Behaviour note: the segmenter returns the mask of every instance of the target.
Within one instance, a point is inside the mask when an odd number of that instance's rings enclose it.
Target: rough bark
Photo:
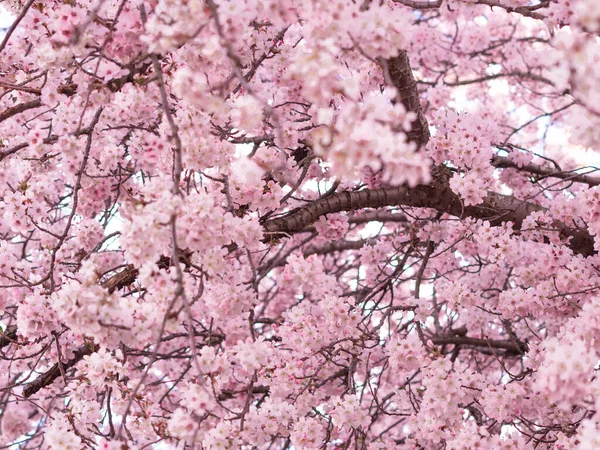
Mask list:
[[[38,107],[42,106],[40,97],[36,99],[26,103],[21,103],[14,106],[10,107],[1,113],[0,114],[0,123],[7,119],[15,115],[26,111],[30,109],[38,108]]]
[[[481,204],[473,206],[464,206],[461,200],[448,186],[448,172],[442,168],[436,170],[436,177],[430,185],[422,185],[412,188],[404,186],[375,189],[366,189],[358,191],[344,191],[315,201],[292,212],[286,216],[269,220],[263,225],[267,239],[276,239],[300,232],[326,214],[348,211],[354,211],[366,208],[377,208],[389,206],[400,206],[430,208],[462,219],[471,218],[489,221],[493,227],[512,221],[514,230],[520,230],[522,223],[530,213],[546,210],[539,205],[521,200],[510,196],[489,192]],[[570,238],[569,246],[574,253],[586,256],[595,254],[593,237],[584,229],[576,229],[561,223],[555,223],[555,228],[563,238]]]
[[[0,348],[2,348],[9,345],[17,340],[17,326],[15,325],[9,325],[0,335]]]
[[[27,399],[44,387],[48,386],[61,376],[61,372],[66,371],[83,359],[83,357],[91,354],[98,350],[98,346],[88,345],[83,345],[74,352],[74,357],[67,362],[62,364],[62,370],[59,363],[54,364],[50,369],[45,372],[31,383],[27,384],[23,390],[23,396]]]
[[[491,161],[492,165],[497,168],[513,168],[521,172],[525,172],[539,179],[542,178],[555,178],[563,180],[566,182],[575,182],[587,184],[592,187],[600,185],[600,177],[584,173],[579,173],[572,171],[553,170],[536,164],[528,164],[520,165],[505,157],[495,155]],[[597,169],[590,169],[589,173],[597,172]]]
[[[397,89],[397,101],[401,102],[407,111],[415,113],[417,117],[411,124],[411,129],[407,134],[408,141],[417,143],[419,147],[426,144],[430,136],[427,121],[422,111],[420,103],[419,94],[416,81],[413,75],[407,51],[402,49],[397,56],[386,60],[380,58],[378,61],[382,69],[386,84],[393,86]]]

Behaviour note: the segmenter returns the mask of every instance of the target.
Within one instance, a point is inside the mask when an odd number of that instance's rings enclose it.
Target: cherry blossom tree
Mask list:
[[[600,352],[600,178],[600,69],[600,2],[593,0],[52,0],[4,1],[15,19],[0,44],[0,411],[1,449],[92,449],[307,449],[600,449],[600,380],[596,375]]]

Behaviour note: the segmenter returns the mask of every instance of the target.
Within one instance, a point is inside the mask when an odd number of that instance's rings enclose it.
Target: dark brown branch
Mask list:
[[[414,9],[422,10],[431,9],[435,9],[439,8],[442,4],[442,0],[437,0],[433,2],[424,1],[404,0],[392,0],[395,2]]]
[[[26,103],[21,103],[11,107],[5,110],[4,112],[0,113],[0,123],[7,119],[15,115],[31,109],[37,108],[41,106],[41,98],[36,99]]]
[[[408,222],[407,218],[404,214],[387,211],[369,211],[361,213],[360,215],[355,215],[348,218],[348,222],[354,224],[362,224],[372,222],[398,222],[403,223]]]
[[[0,334],[0,348],[2,348],[9,345],[17,340],[17,326],[15,325],[11,325],[7,327],[5,331]]]
[[[140,76],[146,73],[149,68],[151,67],[151,63],[144,63],[138,68],[130,67],[128,73],[118,78],[110,80],[106,85],[111,92],[119,92],[125,84],[135,82],[136,76]]]
[[[6,46],[13,32],[14,32],[21,21],[25,16],[33,4],[35,0],[29,0],[25,5],[21,11],[18,17],[14,20],[9,29],[8,29],[4,38],[0,44],[0,52],[2,52]]]
[[[512,77],[532,80],[533,81],[541,82],[549,85],[554,86],[554,83],[550,80],[542,76],[527,72],[510,72],[508,73],[501,73],[490,75],[480,77],[471,79],[450,81],[443,81],[444,85],[452,87],[462,86],[479,83],[495,80],[495,79]]]
[[[236,394],[248,393],[247,388],[239,391],[223,390],[218,396],[218,401],[223,401],[234,398]],[[270,390],[270,386],[253,386],[251,390],[251,394],[269,394]]]
[[[510,13],[515,13],[520,14],[524,16],[529,17],[540,20],[543,20],[547,17],[539,13],[534,12],[534,10],[544,6],[548,6],[550,2],[540,2],[542,3],[537,5],[531,6],[521,6],[513,7],[502,3],[496,0],[477,0],[477,4],[489,6],[490,8],[497,7],[501,8]]]
[[[411,124],[411,130],[407,134],[407,138],[409,142],[415,142],[419,146],[425,145],[429,139],[430,135],[427,122],[421,108],[417,83],[413,75],[408,55],[406,50],[400,50],[398,56],[385,60],[379,57],[378,61],[382,69],[386,84],[396,87],[398,100],[403,104],[407,111],[415,113],[417,117]]]
[[[0,87],[1,87],[8,90],[15,90],[23,92],[25,92],[37,95],[41,95],[41,89],[33,88],[26,86],[22,85],[18,85],[2,81],[0,81]]]
[[[289,26],[284,28],[273,38],[271,47],[258,58],[253,62],[250,68],[244,76],[243,76],[246,82],[250,82],[250,81],[254,76],[259,67],[263,64],[264,61],[272,56],[277,46],[282,41],[285,34],[289,28]],[[239,83],[233,91],[234,96],[243,86],[243,83]]]
[[[530,6],[519,6],[513,7],[502,3],[496,0],[477,0],[471,4],[475,4],[489,6],[490,8],[497,7],[501,8],[508,12],[516,13],[528,17],[541,20],[545,19],[545,16],[539,13],[534,12],[534,10],[549,6],[550,1],[543,1],[536,5]],[[411,8],[419,10],[436,9],[442,6],[442,0],[437,0],[432,2],[411,0],[392,0],[395,2]]]
[[[61,364],[56,363],[47,371],[30,383],[26,385],[23,391],[23,395],[25,398],[29,398],[43,388],[51,384],[61,376]],[[98,350],[98,345],[83,345],[76,350],[72,359],[67,362],[62,364],[62,368],[66,371],[83,359],[83,357],[91,354]]]
[[[136,279],[139,272],[135,267],[131,265],[127,265],[123,270],[113,275],[101,283],[103,287],[107,289],[109,293],[113,293],[114,291],[130,285],[135,282]]]
[[[429,337],[426,339],[431,341],[436,345],[451,345],[472,346],[506,350],[512,353],[518,354],[522,354],[524,350],[527,350],[526,343],[521,346],[511,340],[496,340],[457,336],[445,336],[441,337]]]
[[[270,220],[264,223],[264,229],[268,238],[278,238],[299,232],[315,222],[322,216],[338,212],[389,206],[403,206],[429,208],[460,218],[467,217],[489,221],[493,227],[511,221],[515,230],[519,230],[525,218],[534,212],[545,211],[545,208],[533,203],[522,201],[510,196],[489,192],[481,204],[473,206],[464,206],[461,200],[448,186],[448,175],[438,175],[430,185],[420,185],[414,188],[404,186],[375,189],[367,189],[353,192],[343,191],[326,198],[322,198],[304,206],[284,217]],[[556,223],[556,228],[564,238],[571,237],[569,247],[576,253],[586,256],[595,254],[593,237],[585,230],[570,228],[564,224]],[[445,168],[437,171],[444,172]]]
[[[577,182],[586,184],[590,186],[596,186],[600,185],[600,177],[596,177],[586,174],[581,174],[571,171],[559,171],[553,170],[534,164],[529,164],[519,165],[508,158],[496,155],[492,159],[492,165],[497,168],[512,168],[535,175],[538,175],[542,177],[548,177],[561,179],[570,182]]]
[[[14,154],[23,149],[29,147],[30,143],[24,142],[19,144],[18,144],[7,150],[3,152],[0,152],[0,161],[13,154]],[[88,126],[72,133],[72,135],[77,137],[84,135],[89,135],[93,130],[93,126]],[[45,144],[52,144],[58,141],[58,135],[52,135],[49,137],[44,139],[43,142]]]
[[[5,158],[15,153],[24,148],[26,148],[30,145],[27,143],[22,143],[17,145],[16,145],[9,149],[5,151],[0,153],[0,161],[1,161]]]

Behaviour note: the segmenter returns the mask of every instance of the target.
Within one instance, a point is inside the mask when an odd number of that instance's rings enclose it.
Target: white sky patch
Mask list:
[[[559,148],[580,166],[600,166],[600,153],[570,142],[571,135],[568,127],[547,126],[552,119],[548,117],[542,117],[527,126],[533,130],[537,128],[540,140],[545,138],[545,142],[550,144],[553,149]],[[453,99],[447,104],[460,112],[467,112],[473,108],[474,102],[468,98],[469,86],[459,86],[452,91]],[[501,77],[488,82],[489,86],[489,94],[491,98],[498,96],[507,97],[510,93],[511,87],[507,79]],[[519,121],[517,126],[525,124],[533,118],[530,109],[525,105],[513,111]],[[490,66],[486,71],[489,76],[500,72],[501,66]],[[538,148],[532,148],[529,150],[545,156],[547,150],[543,147]],[[508,103],[508,109],[513,108],[514,104]],[[552,149],[548,149],[553,155]],[[584,170],[580,172],[588,172]]]
[[[4,29],[9,28],[13,21],[13,16],[7,12],[7,11],[1,4],[0,7],[0,29]]]

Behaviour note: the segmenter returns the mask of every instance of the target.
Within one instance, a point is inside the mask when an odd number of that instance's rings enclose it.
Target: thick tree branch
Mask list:
[[[549,1],[544,1],[540,2],[540,4],[532,6],[515,6],[515,7],[504,4],[496,0],[477,0],[477,4],[489,6],[490,8],[497,7],[501,8],[510,13],[515,13],[520,14],[524,16],[540,20],[543,20],[547,17],[539,13],[533,12],[536,10],[549,5]]]
[[[441,337],[429,337],[426,339],[431,341],[436,345],[454,345],[482,347],[497,349],[503,349],[515,354],[521,354],[525,351],[527,351],[527,345],[525,344],[520,345],[511,340],[496,340],[475,338],[463,336],[445,336]]]
[[[550,2],[547,0],[542,0],[539,4],[530,6],[510,6],[496,0],[478,0],[471,3],[474,4],[489,6],[490,8],[497,7],[501,8],[508,12],[512,12],[536,19],[541,20],[545,19],[547,17],[534,11],[548,6]],[[443,0],[438,0],[430,2],[426,1],[406,0],[392,0],[395,2],[414,9],[421,10],[436,9],[442,6]]]
[[[225,389],[217,397],[219,401],[225,401],[233,398],[239,394],[248,392],[248,389],[236,391]],[[253,386],[250,391],[251,394],[269,394],[270,390],[270,386],[262,385],[257,386]]]
[[[403,0],[392,0],[395,2],[414,9],[422,10],[431,9],[435,9],[439,8],[442,4],[442,0],[438,0],[431,2],[425,1]]]
[[[404,186],[356,191],[343,191],[326,198],[317,200],[292,212],[287,216],[270,220],[264,223],[264,229],[268,238],[278,238],[300,232],[326,214],[370,208],[378,208],[386,206],[401,206],[429,208],[460,218],[471,218],[489,221],[493,227],[511,221],[515,230],[519,230],[525,218],[534,212],[545,211],[546,209],[536,204],[520,200],[510,196],[489,192],[481,204],[473,206],[464,206],[461,200],[448,186],[448,175],[438,175],[430,185],[420,185],[414,188]],[[585,230],[571,228],[564,224],[557,223],[556,228],[562,236],[571,238],[569,246],[574,252],[586,256],[595,254],[593,237]],[[446,169],[438,169],[439,173]]]
[[[37,108],[41,106],[41,98],[36,99],[25,103],[21,103],[11,107],[0,113],[0,123],[7,119],[15,115],[31,109]]]
[[[9,156],[16,153],[20,150],[24,148],[26,148],[30,145],[27,143],[21,143],[5,151],[0,153],[0,161]]]
[[[362,224],[372,222],[396,222],[403,223],[408,222],[407,217],[403,214],[385,210],[383,211],[371,211],[363,212],[359,215],[355,215],[348,218],[348,222],[352,224]]]
[[[32,382],[26,385],[23,391],[23,395],[25,398],[29,398],[43,388],[51,384],[61,376],[61,364],[57,362],[48,370]],[[66,371],[83,359],[83,357],[91,354],[98,350],[98,345],[83,345],[74,352],[74,357],[66,363],[62,363],[62,370]]]
[[[411,130],[407,134],[407,138],[409,142],[415,142],[419,146],[424,146],[429,139],[430,135],[427,122],[421,108],[417,83],[414,77],[411,69],[407,51],[405,50],[400,50],[398,56],[387,59],[379,58],[378,60],[383,72],[386,84],[393,86],[397,89],[397,98],[404,106],[407,111],[415,113],[417,117],[411,124]]]

